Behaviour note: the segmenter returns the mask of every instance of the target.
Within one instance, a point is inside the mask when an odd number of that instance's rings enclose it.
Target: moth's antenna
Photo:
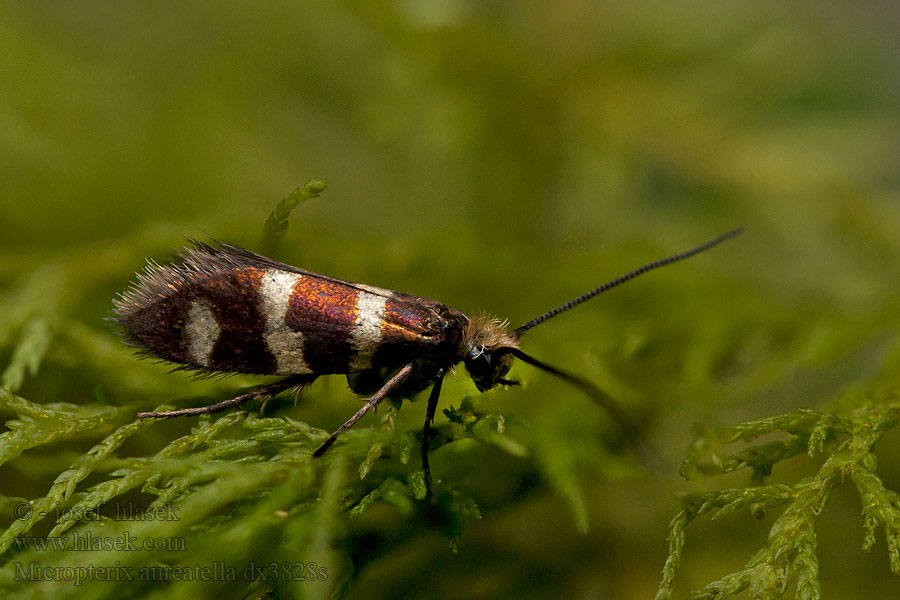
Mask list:
[[[632,419],[606,394],[591,382],[543,362],[525,353],[517,348],[503,348],[524,362],[553,375],[577,387],[603,408],[625,435],[647,467],[658,473],[665,472],[665,462],[659,453],[643,438],[639,429]]]
[[[738,227],[692,249],[644,265],[626,274],[607,282],[596,288],[537,317],[513,331],[510,335],[517,338],[530,329],[598,295],[651,270],[694,256],[726,241],[744,232],[744,227]]]
[[[606,394],[589,381],[578,376],[561,370],[537,359],[516,348],[502,348],[524,362],[564,380],[578,388],[589,396],[606,411],[622,430],[630,436],[636,432],[636,427],[618,405],[613,402]]]

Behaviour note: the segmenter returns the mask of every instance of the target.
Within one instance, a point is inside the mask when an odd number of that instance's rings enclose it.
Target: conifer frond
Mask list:
[[[681,500],[682,507],[669,524],[669,553],[655,600],[670,599],[685,543],[687,526],[703,515],[716,519],[743,509],[761,519],[769,509],[783,509],[770,528],[768,544],[750,559],[742,569],[724,576],[693,592],[691,598],[724,600],[748,589],[751,597],[781,598],[787,589],[794,585],[796,598],[817,599],[821,594],[818,574],[817,531],[821,514],[826,510],[832,491],[844,482],[852,482],[860,497],[865,534],[864,551],[872,547],[877,527],[883,529],[888,549],[890,570],[900,576],[900,494],[886,488],[876,472],[877,458],[875,451],[884,434],[900,422],[900,403],[893,402],[869,408],[855,410],[844,416],[809,410],[800,410],[784,415],[701,432],[683,464],[683,472],[695,474],[701,470],[701,461],[707,459],[723,473],[745,468],[751,469],[751,480],[761,482],[778,462],[806,451],[811,455],[825,451],[828,457],[816,473],[791,484],[775,484],[744,488],[729,488],[686,496]],[[788,433],[788,440],[757,444],[731,454],[723,453],[724,446],[737,442],[753,442],[763,435],[774,432]],[[826,441],[833,441],[834,448],[827,452],[823,447]]]

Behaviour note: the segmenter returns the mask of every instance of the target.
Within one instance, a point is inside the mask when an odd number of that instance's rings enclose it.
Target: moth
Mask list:
[[[224,242],[205,243],[196,240],[167,266],[151,261],[128,289],[114,300],[113,319],[128,344],[137,348],[140,354],[171,362],[202,375],[231,374],[286,375],[278,382],[257,386],[233,398],[207,406],[137,414],[141,418],[167,418],[219,412],[256,399],[265,400],[289,388],[308,386],[320,375],[345,374],[352,392],[368,397],[363,405],[313,453],[317,458],[327,451],[342,434],[387,397],[408,398],[431,385],[422,432],[421,456],[428,493],[434,494],[428,458],[431,430],[444,376],[461,362],[479,391],[520,383],[506,378],[515,358],[573,384],[603,406],[622,427],[630,428],[628,418],[595,386],[584,379],[536,359],[519,348],[523,334],[550,319],[648,271],[694,256],[742,233],[740,227],[689,250],[644,265],[544,313],[510,332],[498,318],[468,315],[441,302],[309,272]]]

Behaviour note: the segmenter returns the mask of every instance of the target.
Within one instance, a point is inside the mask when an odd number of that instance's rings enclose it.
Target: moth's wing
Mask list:
[[[295,273],[349,287],[387,298],[398,293],[394,291],[352,282],[316,273],[263,256],[241,247],[216,239],[212,245],[193,239],[188,239],[195,248],[187,250],[188,254],[198,253],[202,255],[202,260],[213,268],[232,268],[248,266],[254,266],[265,269],[275,269]]]
[[[114,318],[127,342],[139,349],[140,353],[185,365],[180,367],[204,373],[238,372],[266,374],[345,373],[367,367],[377,352],[401,350],[406,357],[429,352],[429,347],[444,341],[448,320],[463,315],[437,302],[313,273],[220,241],[212,245],[193,240],[193,247],[185,249],[175,261],[163,266],[151,261],[131,288],[114,301]]]
[[[365,292],[384,299],[384,308],[378,312],[389,338],[393,337],[412,342],[428,342],[441,335],[450,321],[459,321],[461,317],[467,320],[462,313],[440,302],[412,295],[331,277],[315,273],[262,256],[246,249],[216,240],[214,246],[191,239],[195,247],[204,254],[204,260],[214,264],[219,268],[230,269],[248,266],[253,266],[264,269],[276,269],[299,274],[333,284],[348,287],[360,292]]]

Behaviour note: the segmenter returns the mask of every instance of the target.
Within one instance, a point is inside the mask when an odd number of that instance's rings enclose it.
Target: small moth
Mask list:
[[[220,241],[210,244],[196,241],[165,267],[151,261],[128,290],[115,299],[112,320],[117,323],[127,343],[139,349],[139,354],[177,363],[179,368],[209,375],[238,373],[288,376],[279,382],[257,386],[239,396],[207,406],[170,411],[138,413],[140,418],[162,418],[212,413],[236,407],[254,399],[267,399],[288,388],[309,385],[320,375],[345,374],[353,393],[369,396],[364,405],[326,440],[313,454],[321,457],[341,434],[387,397],[407,398],[431,385],[422,434],[421,454],[427,489],[433,495],[428,456],[430,431],[445,374],[461,361],[480,391],[519,383],[505,378],[515,358],[573,384],[602,405],[627,430],[629,421],[598,388],[586,380],[549,365],[523,352],[519,346],[523,333],[600,294],[646,272],[694,256],[743,232],[739,227],[690,250],[648,263],[542,314],[510,332],[499,319],[466,314],[437,301],[316,274]]]

